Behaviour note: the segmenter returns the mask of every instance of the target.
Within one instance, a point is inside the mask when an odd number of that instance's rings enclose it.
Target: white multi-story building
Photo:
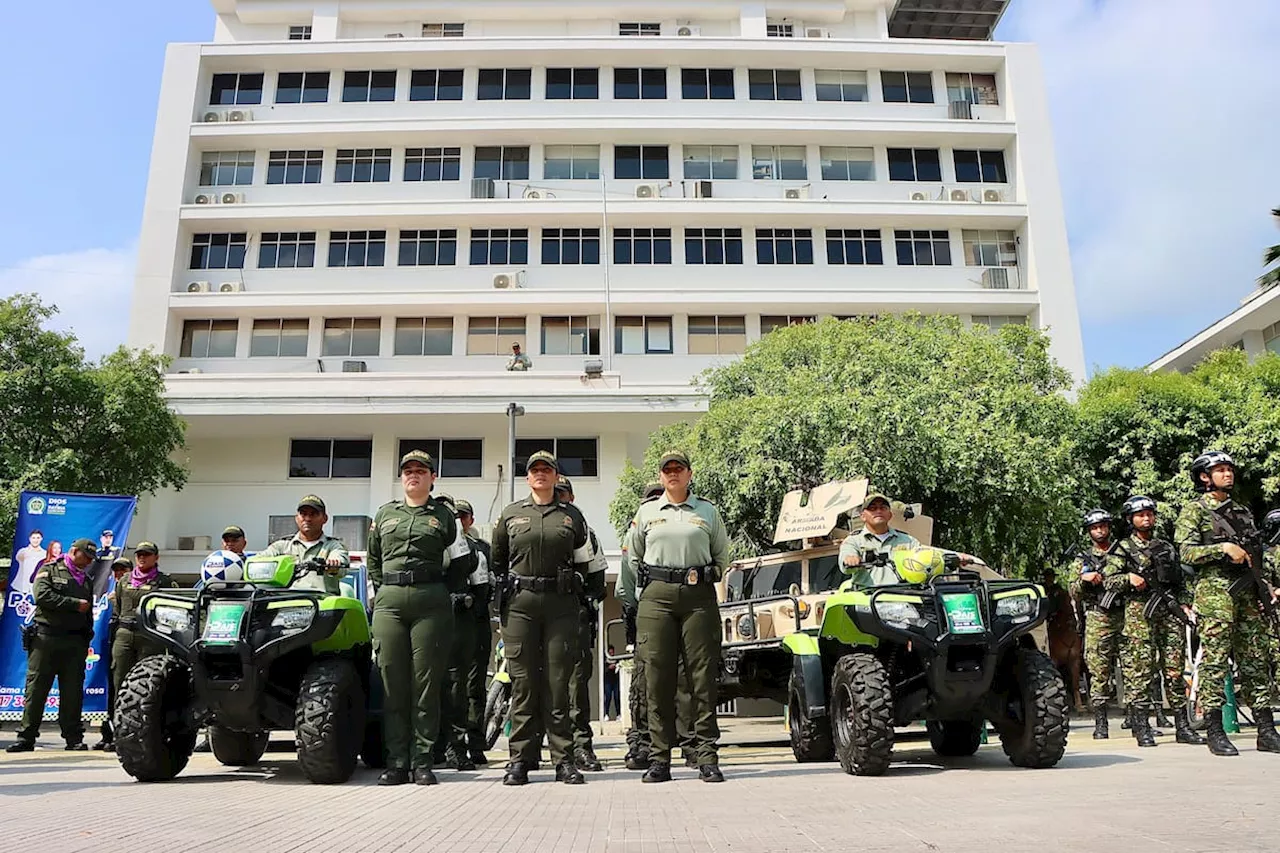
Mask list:
[[[595,3],[500,0],[213,0],[217,26],[211,43],[172,45],[167,52],[140,245],[130,344],[154,347],[174,357],[167,393],[189,425],[190,484],[146,502],[134,533],[161,542],[172,569],[194,566],[200,541],[237,522],[255,547],[288,530],[297,497],[315,491],[327,500],[337,532],[359,549],[375,508],[398,495],[396,462],[406,447],[425,447],[441,461],[441,490],[472,501],[482,522],[495,517],[507,500],[509,405],[520,405],[514,470],[534,448],[554,448],[576,483],[579,503],[617,559],[606,509],[625,459],[639,460],[653,429],[706,408],[690,380],[782,323],[910,310],[954,314],[976,324],[1029,323],[1052,329],[1054,356],[1079,377],[1084,367],[1062,206],[1037,49],[989,40],[1007,0],[679,0]],[[531,372],[505,370],[513,341],[533,357]]]
[[[1146,369],[1150,371],[1165,371],[1188,372],[1215,350],[1233,348],[1244,351],[1251,361],[1267,353],[1280,354],[1280,287],[1273,286],[1268,288],[1255,288],[1241,302],[1240,307],[1210,325],[1150,363]]]

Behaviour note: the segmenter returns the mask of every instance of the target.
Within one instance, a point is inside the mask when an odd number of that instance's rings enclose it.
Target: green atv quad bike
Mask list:
[[[370,692],[371,642],[368,618],[359,599],[324,592],[322,559],[300,563],[290,556],[248,558],[242,580],[211,582],[199,590],[163,590],[144,597],[137,629],[164,646],[166,653],[141,659],[126,676],[117,699],[115,723],[117,755],[125,771],[140,781],[171,780],[188,764],[200,726],[209,726],[211,751],[223,765],[242,766],[256,764],[265,751],[271,730],[295,730],[298,761],[306,777],[315,784],[345,783],[353,774],[362,747],[370,764],[381,757],[381,742],[369,744],[366,707]]]
[[[980,747],[987,719],[992,722],[1011,762],[1018,767],[1043,768],[1054,766],[1063,756],[1068,733],[1068,705],[1065,684],[1047,654],[1037,649],[1029,633],[1048,617],[1044,589],[1030,582],[998,579],[961,567],[959,555],[934,548],[894,550],[888,557],[867,552],[865,563],[893,566],[904,583],[857,589],[848,581],[827,602],[821,627],[814,632],[791,634],[784,639],[793,656],[789,706],[793,750],[799,761],[830,760],[834,752],[847,774],[881,776],[889,767],[896,728],[924,718],[934,752],[945,757],[973,755]]]

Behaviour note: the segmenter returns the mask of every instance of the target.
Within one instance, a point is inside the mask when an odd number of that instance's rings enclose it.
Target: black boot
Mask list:
[[[1132,731],[1139,747],[1153,747],[1157,746],[1149,720],[1149,713],[1144,709],[1136,709],[1131,706],[1129,712]]]
[[[378,786],[395,786],[407,784],[413,780],[410,771],[404,768],[389,768],[380,775],[378,782]]]
[[[1257,735],[1256,747],[1258,752],[1280,753],[1280,734],[1277,733],[1274,722],[1273,712],[1271,708],[1255,709],[1255,715]]]
[[[465,749],[461,749],[454,747],[450,747],[446,753],[446,765],[452,769],[460,771],[472,771],[476,770],[476,765],[470,758]]]
[[[578,750],[575,761],[578,768],[583,771],[594,772],[600,772],[604,769],[602,764],[590,746]]]
[[[1220,756],[1238,756],[1238,751],[1228,738],[1223,728],[1222,708],[1206,711],[1206,724],[1207,743],[1211,753]]]
[[[9,745],[5,750],[8,753],[14,753],[31,752],[35,750],[36,743],[34,739],[26,739],[20,738],[14,743]]]
[[[626,769],[634,771],[643,771],[648,769],[649,765],[647,752],[635,750],[628,752],[624,759]]]
[[[528,769],[526,763],[519,761],[513,761],[507,765],[502,784],[506,786],[521,786],[528,783]]]
[[[556,781],[571,785],[578,785],[585,784],[585,779],[572,760],[567,759],[557,765],[555,775]]]
[[[699,766],[699,774],[701,781],[711,783],[718,783],[724,781],[724,776],[717,764],[707,764]]]
[[[1109,725],[1106,706],[1103,704],[1094,707],[1095,729],[1093,733],[1093,740],[1109,739]]]
[[[666,762],[655,761],[652,762],[642,778],[642,782],[647,783],[657,783],[671,781],[671,777],[670,764]]]
[[[1155,715],[1155,725],[1163,727],[1168,727],[1175,724],[1165,712],[1163,705],[1157,705]]]
[[[1191,706],[1186,706],[1182,709],[1174,712],[1174,719],[1176,730],[1176,743],[1202,745],[1206,743],[1205,739],[1197,732],[1191,728],[1190,721]]]
[[[423,786],[432,786],[438,784],[438,780],[431,767],[421,767],[413,769],[413,780],[416,785]]]

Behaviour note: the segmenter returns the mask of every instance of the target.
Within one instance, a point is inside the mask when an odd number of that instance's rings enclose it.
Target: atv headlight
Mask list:
[[[922,627],[926,624],[919,610],[914,604],[906,602],[888,601],[890,602],[877,602],[874,607],[878,616],[885,623],[895,627],[904,628],[915,626]]]
[[[271,622],[271,627],[294,631],[303,630],[309,627],[314,618],[315,608],[311,606],[296,606],[283,608],[277,611]]]
[[[1025,622],[1035,614],[1036,604],[1032,596],[1028,595],[1018,595],[1002,599],[995,603],[995,616],[1003,618],[1008,618],[1015,622]]]
[[[157,627],[163,630],[182,632],[189,630],[191,626],[191,614],[189,610],[180,607],[157,605],[152,611]]]
[[[756,625],[755,620],[750,613],[739,615],[737,622],[737,631],[745,640],[753,640],[756,636]]]

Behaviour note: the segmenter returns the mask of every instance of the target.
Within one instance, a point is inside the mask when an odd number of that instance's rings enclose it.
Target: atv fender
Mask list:
[[[826,682],[821,655],[816,636],[801,633],[788,635],[783,639],[783,645],[792,652],[793,673],[792,678],[803,699],[803,706],[806,717],[811,718],[825,716],[827,712],[826,699]]]
[[[313,651],[317,654],[346,651],[358,645],[366,645],[371,642],[368,620],[362,603],[356,599],[340,596],[332,596],[321,600],[318,604],[321,614],[340,614],[340,620],[337,626],[328,637],[312,644]]]

